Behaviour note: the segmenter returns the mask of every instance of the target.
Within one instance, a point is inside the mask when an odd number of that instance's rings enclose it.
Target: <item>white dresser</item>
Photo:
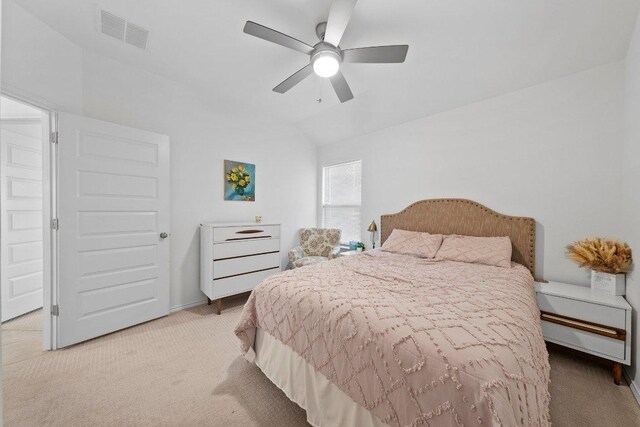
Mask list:
[[[204,223],[200,225],[201,237],[201,274],[200,285],[202,292],[206,294],[210,304],[213,299],[216,303],[216,310],[219,315],[221,311],[222,298],[250,291],[265,278],[280,271],[280,224],[268,223]]]
[[[631,323],[632,309],[624,297],[611,295],[586,287],[556,282],[536,283],[537,301],[541,314],[541,323],[544,340],[614,361],[613,372],[615,384],[620,384],[622,372],[621,364],[631,365]]]

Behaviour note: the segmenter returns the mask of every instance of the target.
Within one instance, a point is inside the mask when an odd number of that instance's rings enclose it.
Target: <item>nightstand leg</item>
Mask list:
[[[222,310],[222,298],[220,298],[216,300],[216,311],[217,315],[220,315]]]
[[[208,300],[207,305],[211,305],[211,301],[212,302],[210,298],[207,297],[207,302]]]
[[[622,367],[620,363],[614,363],[613,368],[613,375],[614,381],[616,385],[620,385],[621,384],[622,376]]]

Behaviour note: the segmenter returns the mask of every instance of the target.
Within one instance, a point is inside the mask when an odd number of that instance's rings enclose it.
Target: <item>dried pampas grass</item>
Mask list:
[[[586,267],[596,271],[614,274],[628,272],[632,265],[632,253],[631,249],[626,243],[611,239],[597,238],[589,238],[568,245],[566,254],[567,258],[577,263],[581,267]]]

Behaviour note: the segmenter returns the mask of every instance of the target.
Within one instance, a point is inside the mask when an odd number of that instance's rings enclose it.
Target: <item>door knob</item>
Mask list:
[[[160,238],[164,239],[168,237],[168,234],[165,232],[161,232],[160,234]]]

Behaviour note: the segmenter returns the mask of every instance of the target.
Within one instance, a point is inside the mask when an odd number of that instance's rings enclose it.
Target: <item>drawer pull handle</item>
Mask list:
[[[248,240],[265,239],[272,238],[272,236],[268,235],[264,235],[266,236],[257,236],[253,237],[253,236],[248,237],[230,238],[226,239],[225,241],[231,241]]]
[[[264,232],[264,230],[252,229],[247,229],[249,230],[245,230],[237,231],[236,234],[251,234],[260,233]]]
[[[269,252],[253,253],[242,255],[233,256],[221,258],[214,258],[213,261],[220,261],[236,259],[243,258],[258,256],[262,255],[277,254],[280,252],[278,251],[271,251]]]
[[[268,271],[273,270],[278,270],[281,268],[278,266],[274,266],[276,267],[272,267],[256,270],[240,273],[221,277],[212,279],[214,284],[217,282],[215,281],[217,281],[234,277],[242,276],[260,272]]]
[[[602,325],[568,317],[541,311],[541,319],[553,323],[572,328],[619,340],[625,341],[626,337],[626,331]]]

